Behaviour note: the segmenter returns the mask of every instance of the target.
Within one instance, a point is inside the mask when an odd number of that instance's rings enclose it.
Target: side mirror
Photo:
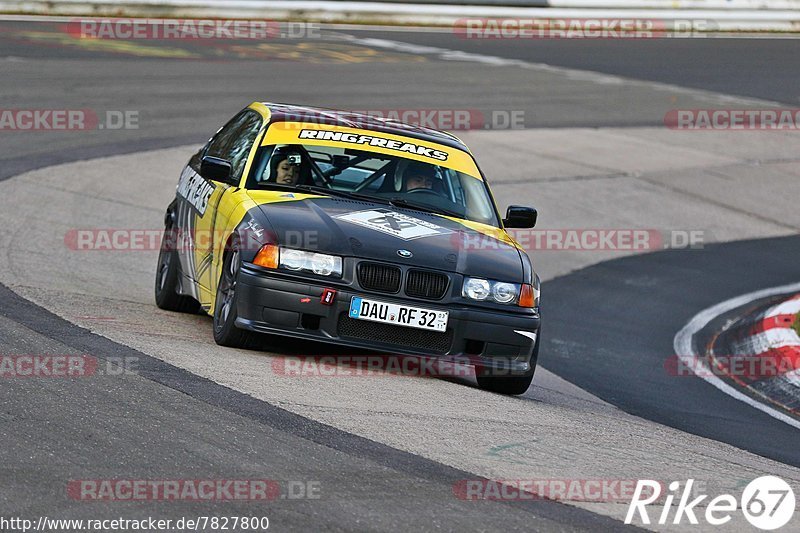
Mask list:
[[[226,160],[210,156],[204,156],[201,163],[200,173],[202,177],[207,179],[227,183],[231,183],[232,171],[232,167],[230,162]]]
[[[535,227],[537,221],[538,213],[536,209],[531,207],[517,206],[509,206],[507,210],[506,217],[503,221],[505,228],[531,228]]]

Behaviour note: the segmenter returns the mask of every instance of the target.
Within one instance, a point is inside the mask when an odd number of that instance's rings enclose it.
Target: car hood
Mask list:
[[[523,265],[519,250],[503,230],[478,223],[372,202],[332,197],[309,197],[305,195],[286,195],[279,201],[274,201],[274,194],[261,194],[257,191],[249,191],[250,195],[267,219],[266,227],[273,229],[278,243],[288,247],[436,269],[468,275],[519,283],[523,282]]]

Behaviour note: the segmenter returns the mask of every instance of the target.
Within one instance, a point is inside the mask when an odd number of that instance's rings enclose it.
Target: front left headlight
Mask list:
[[[519,286],[513,283],[497,282],[492,287],[492,297],[496,302],[505,304],[512,303],[517,297],[520,292]]]
[[[318,275],[324,276],[341,277],[342,273],[342,257],[313,252],[279,247],[279,268],[294,271],[304,271]]]
[[[490,297],[491,293],[491,285],[488,280],[475,278],[465,278],[462,288],[462,296],[472,300],[483,301]]]

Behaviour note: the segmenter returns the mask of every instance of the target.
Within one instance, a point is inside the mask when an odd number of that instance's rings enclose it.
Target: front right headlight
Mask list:
[[[268,268],[278,268],[296,272],[303,271],[322,276],[342,277],[342,257],[308,251],[279,247],[273,244],[266,244],[259,251],[252,262],[257,265]]]

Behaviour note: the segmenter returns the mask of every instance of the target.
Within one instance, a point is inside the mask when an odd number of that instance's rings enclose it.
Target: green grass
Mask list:
[[[793,324],[793,328],[797,333],[800,337],[800,313],[798,313],[798,314],[795,318]]]

